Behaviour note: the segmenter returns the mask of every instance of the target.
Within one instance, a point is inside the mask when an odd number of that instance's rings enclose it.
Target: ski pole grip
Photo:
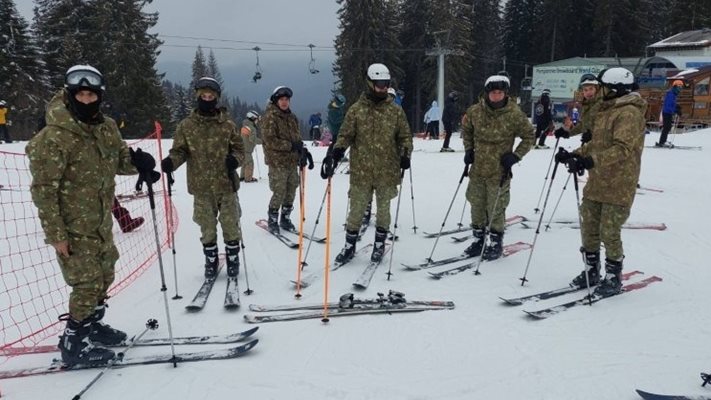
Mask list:
[[[465,164],[465,166],[461,177],[460,178],[459,182],[460,184],[463,182],[464,178],[468,176],[469,170],[469,164]]]

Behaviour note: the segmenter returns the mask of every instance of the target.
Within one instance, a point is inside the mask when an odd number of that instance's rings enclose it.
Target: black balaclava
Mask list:
[[[77,120],[90,125],[96,125],[104,122],[104,118],[100,111],[100,108],[102,100],[102,93],[87,87],[83,88],[82,87],[69,90],[69,109],[71,113]],[[98,98],[95,102],[85,104],[77,100],[75,94],[82,90],[88,90],[97,94]]]
[[[488,93],[485,97],[485,101],[488,106],[495,110],[501,109],[507,105],[509,98],[507,94],[501,101],[496,102],[492,102],[489,98]]]

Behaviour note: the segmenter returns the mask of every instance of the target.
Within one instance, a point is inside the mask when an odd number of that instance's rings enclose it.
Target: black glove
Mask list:
[[[304,146],[302,141],[298,141],[296,142],[292,142],[291,145],[291,151],[293,152],[300,153]]]
[[[594,163],[592,157],[585,157],[577,154],[573,154],[568,160],[566,164],[570,173],[576,173],[579,175],[583,175],[586,169],[590,169],[594,167]]]
[[[586,130],[582,135],[581,142],[583,144],[590,142],[592,139],[592,133],[590,130]]]
[[[470,165],[474,163],[475,156],[474,155],[474,150],[472,149],[470,149],[465,151],[464,159],[464,163],[467,165]]]
[[[402,155],[400,161],[400,168],[404,170],[406,170],[410,168],[411,167],[411,163],[410,158],[406,155]]]
[[[345,149],[343,148],[336,148],[338,147],[334,148],[333,149],[331,153],[334,163],[337,163],[341,161],[345,155]]]
[[[501,166],[506,170],[510,170],[512,166],[520,161],[520,159],[517,155],[512,152],[507,152],[501,156],[500,161]]]
[[[561,163],[565,164],[573,155],[562,147],[560,147],[558,152],[556,153],[555,158],[555,162],[557,163]]]
[[[314,169],[314,165],[312,156],[309,151],[305,148],[302,148],[299,163],[300,168],[304,168],[308,165],[309,170],[310,169]]]
[[[169,174],[175,171],[174,165],[171,158],[168,156],[161,161],[161,168],[163,172]]]
[[[323,160],[320,174],[323,179],[328,179],[334,175],[336,163],[332,155],[328,154]]]
[[[227,169],[231,171],[236,169],[239,167],[239,163],[237,159],[231,154],[227,154],[225,158],[225,164]]]
[[[564,138],[566,139],[570,137],[570,133],[563,128],[564,127],[560,127],[554,131],[554,134],[556,138]]]
[[[157,182],[161,178],[161,173],[152,170],[145,173],[140,173],[135,186],[136,191],[142,191],[144,181],[150,185]]]
[[[135,151],[131,148],[129,148],[131,162],[141,174],[146,173],[152,172],[156,165],[155,159],[149,153],[143,152],[141,148],[139,148]]]

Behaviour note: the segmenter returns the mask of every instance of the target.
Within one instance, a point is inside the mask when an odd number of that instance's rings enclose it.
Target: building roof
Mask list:
[[[711,71],[711,64],[709,65],[697,68],[693,68],[681,71],[675,75],[667,78],[667,80],[688,79],[692,80],[700,76],[707,76]]]
[[[677,34],[648,46],[649,49],[660,50],[664,50],[684,48],[702,48],[711,46],[711,29],[706,28],[698,30],[681,32]]]

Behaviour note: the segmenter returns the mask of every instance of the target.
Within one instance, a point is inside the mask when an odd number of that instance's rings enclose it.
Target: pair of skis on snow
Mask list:
[[[653,283],[663,281],[659,276],[651,276],[641,280],[631,283],[624,283],[621,293],[613,296],[603,297],[594,293],[590,296],[586,295],[577,299],[538,310],[534,311],[523,310],[530,317],[538,320],[547,318],[559,313],[581,305],[588,305],[593,304],[608,298],[638,290],[647,287]],[[580,288],[571,286],[568,286],[556,289],[516,298],[509,298],[499,297],[506,305],[516,306],[533,303],[575,293],[586,291],[586,288]],[[622,274],[622,280],[627,281],[634,276],[644,274],[640,271],[633,271]]]
[[[261,219],[254,222],[257,226],[263,229],[272,235],[285,245],[290,248],[297,249],[299,245],[287,235],[282,232],[287,232],[298,236],[299,234],[298,230],[286,230],[281,227],[279,232],[273,232],[269,230],[268,225],[268,220]],[[303,233],[303,238],[307,240],[312,240],[318,243],[325,243],[325,238],[312,238],[309,234]]]
[[[258,326],[247,331],[223,335],[177,337],[173,338],[173,345],[228,344],[233,345],[229,347],[203,351],[189,351],[176,353],[174,358],[171,353],[143,356],[126,356],[121,352],[117,353],[118,358],[110,368],[122,368],[132,366],[192,362],[233,359],[242,356],[256,346],[258,339],[251,339],[252,335],[257,332]],[[48,365],[39,367],[0,371],[0,379],[5,379],[50,374],[69,371],[91,369],[103,369],[107,365],[78,364],[70,367],[65,365],[59,359],[55,359]],[[13,355],[44,353],[59,351],[56,346],[36,346],[34,347],[12,348],[3,349],[1,354],[8,356]],[[153,338],[149,339],[142,339],[134,344],[130,341],[111,347],[120,347],[133,345],[134,347],[157,346],[168,346],[172,341],[168,338]],[[236,343],[247,341],[243,344],[234,345]]]
[[[365,268],[353,284],[355,288],[363,290],[368,287],[377,269],[388,254],[391,248],[391,244],[386,244],[384,254],[380,261],[369,261]],[[368,255],[374,244],[369,244],[357,250],[352,260],[342,263],[335,262],[332,264],[331,271],[336,271],[353,260],[364,255]],[[322,275],[319,270],[303,275],[301,279],[301,288],[307,288],[320,279]],[[297,285],[296,280],[290,280],[290,283],[295,286]]]
[[[648,400],[711,400],[711,395],[690,396],[682,395],[665,395],[648,392],[637,389],[636,391],[643,399]],[[705,373],[700,373],[700,376],[703,382],[701,386],[706,386],[707,384],[711,384],[711,374]]]
[[[423,300],[413,301],[407,301],[402,293],[391,290],[388,294],[378,293],[376,298],[361,299],[357,298],[351,293],[344,294],[339,298],[339,302],[327,303],[328,317],[335,317],[372,314],[386,314],[420,312],[424,311],[454,309],[455,304],[451,301],[442,301],[438,300],[428,301]],[[269,314],[245,314],[244,319],[250,323],[259,323],[289,321],[319,318],[323,317],[324,304],[313,304],[309,305],[278,305],[274,306],[264,305],[249,305],[251,311]]]
[[[196,312],[202,310],[206,304],[210,294],[225,264],[224,254],[221,254],[219,258],[219,264],[215,277],[209,278],[205,278],[202,284],[192,300],[185,308],[191,312]],[[224,301],[223,305],[225,309],[230,310],[236,309],[240,307],[240,299],[238,281],[238,277],[231,277],[227,276],[227,281]]]

